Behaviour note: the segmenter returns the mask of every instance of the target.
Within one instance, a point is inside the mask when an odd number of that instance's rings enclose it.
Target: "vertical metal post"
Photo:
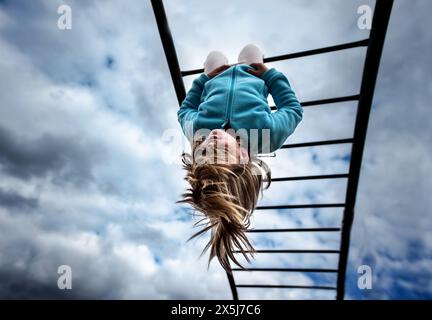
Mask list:
[[[239,300],[238,296],[237,289],[234,279],[233,274],[231,273],[226,272],[230,286],[233,298],[235,301]]]
[[[182,103],[186,95],[184,84],[173,40],[170,29],[168,23],[165,11],[162,0],[151,0],[160,36],[166,56],[171,76],[175,89],[179,105]]]
[[[354,214],[354,210],[359,179],[363,152],[365,143],[368,122],[370,114],[379,67],[387,29],[393,4],[393,0],[377,0],[375,7],[370,38],[365,61],[361,87],[354,132],[354,141],[352,147],[348,182],[346,196],[346,204],[343,216],[341,239],[340,254],[338,266],[337,293],[336,299],[340,300],[344,299],[346,271],[349,251],[350,235]]]

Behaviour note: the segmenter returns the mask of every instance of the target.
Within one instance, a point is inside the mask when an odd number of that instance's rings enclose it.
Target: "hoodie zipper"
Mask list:
[[[225,120],[223,124],[220,126],[223,128],[230,122],[232,105],[234,86],[236,75],[236,66],[237,68],[236,64],[233,69],[230,85],[229,95],[228,100],[228,104],[226,109]]]

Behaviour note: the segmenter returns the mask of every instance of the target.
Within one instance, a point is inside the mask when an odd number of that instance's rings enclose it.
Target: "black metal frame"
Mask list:
[[[321,286],[236,284],[232,272],[227,274],[234,301],[238,299],[237,288],[274,288],[336,290],[336,297],[339,301],[344,298],[347,262],[349,250],[350,234],[354,216],[354,210],[368,122],[386,33],[394,0],[376,0],[371,32],[368,39],[322,48],[294,53],[265,58],[263,62],[270,62],[291,59],[361,47],[367,47],[360,93],[356,95],[301,102],[303,107],[350,101],[358,101],[358,105],[353,138],[309,142],[283,145],[282,149],[351,143],[351,152],[349,173],[326,175],[305,176],[273,178],[271,182],[347,178],[347,189],[344,203],[303,204],[287,205],[257,206],[257,210],[278,209],[326,208],[340,207],[344,209],[341,227],[329,228],[283,229],[256,229],[249,232],[341,232],[340,250],[257,250],[257,253],[276,254],[284,253],[321,254],[339,254],[338,269],[278,268],[232,268],[232,271],[244,271],[308,272],[319,273],[337,273],[337,287]],[[179,104],[180,106],[186,95],[183,77],[204,72],[203,69],[198,69],[182,71],[179,66],[175,48],[165,12],[162,0],[151,0],[158,28]]]

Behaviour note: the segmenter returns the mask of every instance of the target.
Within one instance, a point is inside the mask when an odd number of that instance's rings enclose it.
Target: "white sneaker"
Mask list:
[[[249,64],[254,63],[263,63],[264,55],[260,49],[260,48],[255,45],[255,44],[247,44],[241,51],[238,57],[238,62],[241,63]]]
[[[228,59],[222,52],[218,51],[211,51],[208,55],[204,63],[204,72],[207,74],[214,70],[215,69],[223,65],[228,64]]]

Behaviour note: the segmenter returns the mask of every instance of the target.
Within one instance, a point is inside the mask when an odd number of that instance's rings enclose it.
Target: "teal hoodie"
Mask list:
[[[186,137],[192,142],[195,134],[199,129],[224,129],[231,126],[243,140],[251,141],[251,134],[258,134],[258,143],[256,152],[249,151],[253,153],[273,152],[281,147],[289,136],[293,133],[296,127],[303,117],[303,109],[290,85],[285,75],[274,68],[269,69],[259,77],[253,75],[245,70],[253,67],[246,64],[237,64],[224,71],[211,79],[204,73],[194,80],[191,88],[187,94],[178,111],[178,120]],[[269,92],[272,96],[278,111],[271,112],[267,99]]]

